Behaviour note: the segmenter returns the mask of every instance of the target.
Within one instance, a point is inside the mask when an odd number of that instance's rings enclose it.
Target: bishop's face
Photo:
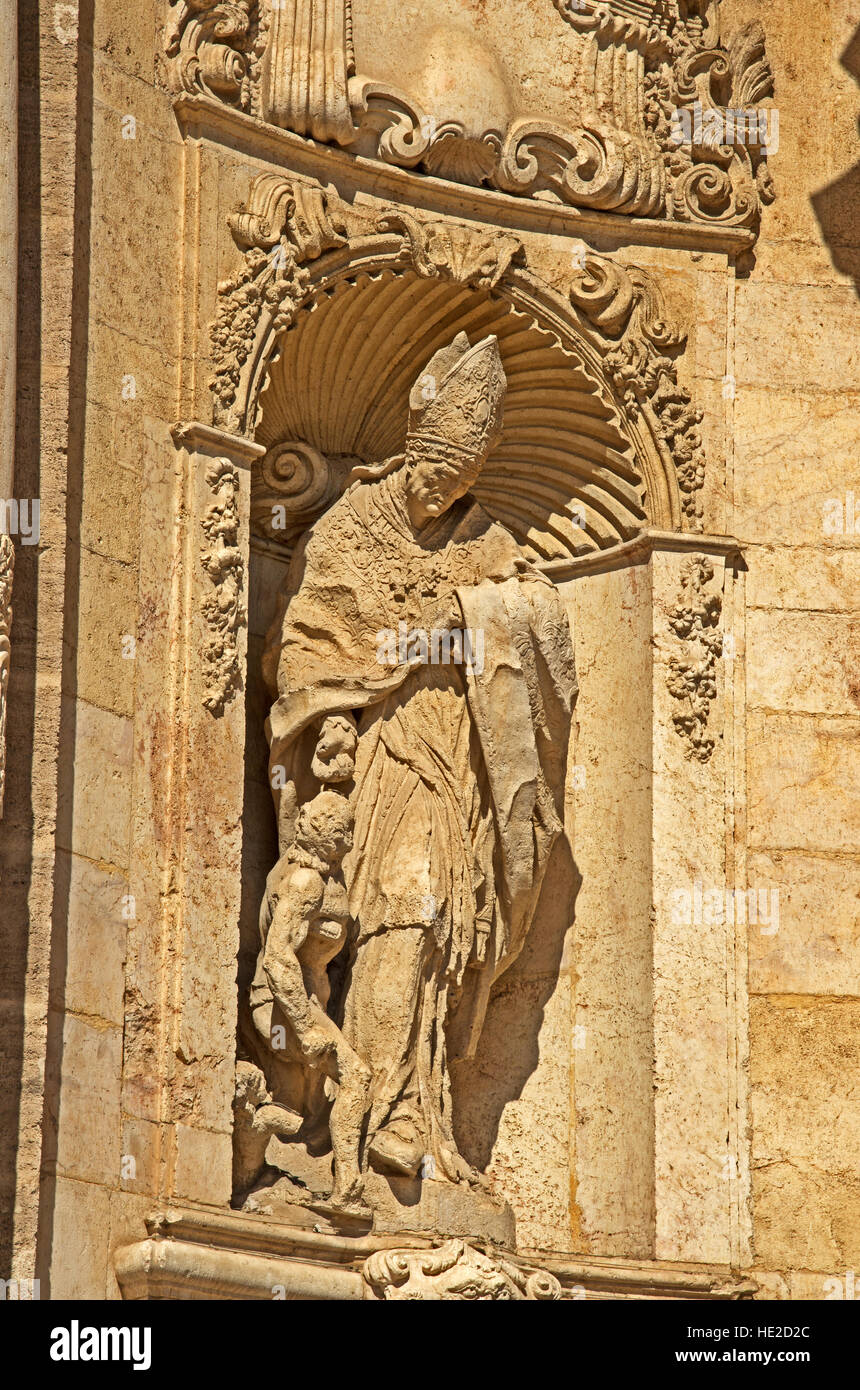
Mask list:
[[[431,519],[444,513],[473,486],[479,475],[482,461],[479,457],[453,462],[442,457],[440,453],[422,450],[420,454],[408,456],[405,487],[408,510],[413,523],[418,529]]]

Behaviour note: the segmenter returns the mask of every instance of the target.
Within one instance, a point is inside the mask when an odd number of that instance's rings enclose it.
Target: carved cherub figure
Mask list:
[[[293,1033],[297,1053],[307,1066],[332,1082],[335,1093],[329,1122],[334,1160],[332,1204],[344,1209],[359,1209],[362,1185],[359,1161],[359,1146],[371,1074],[326,1011],[330,990],[327,967],[344,945],[350,916],[340,866],[352,843],[351,816],[348,799],[338,793],[324,789],[300,810],[293,844],[280,861],[279,872],[270,886],[271,917],[259,961],[273,1001]],[[254,1009],[255,1025],[271,1046],[272,1006]]]

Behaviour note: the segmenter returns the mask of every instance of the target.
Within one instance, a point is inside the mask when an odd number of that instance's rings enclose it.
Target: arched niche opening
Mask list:
[[[257,400],[255,440],[267,450],[252,472],[243,884],[239,980],[240,1020],[259,945],[258,915],[268,873],[278,854],[264,727],[271,699],[262,676],[262,656],[296,541],[342,492],[354,465],[377,463],[403,451],[410,389],[434,353],[463,330],[473,343],[491,332],[497,336],[508,383],[504,431],[474,491],[487,511],[506,526],[539,565],[613,548],[651,525],[666,525],[668,486],[656,448],[643,446],[596,367],[598,354],[571,329],[568,336],[503,285],[491,292],[394,266],[348,271],[323,282],[273,345]],[[565,934],[572,920],[577,875],[566,847],[567,861],[551,865],[546,888],[548,899],[522,959],[499,984],[510,995],[514,969],[516,996],[491,1011],[477,1066],[479,1083],[456,1073],[452,1079],[462,1121],[457,1138],[468,1158],[482,1169],[488,1163],[504,1106],[523,1092],[538,1061],[538,1033],[560,976]],[[516,1065],[504,1062],[505,1049],[515,1045]]]

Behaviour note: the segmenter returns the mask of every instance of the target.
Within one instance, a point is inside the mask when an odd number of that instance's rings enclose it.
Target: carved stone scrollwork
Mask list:
[[[163,45],[172,84],[179,90],[205,93],[242,109],[255,111],[261,57],[266,44],[266,7],[253,0],[171,0],[170,14],[164,30]]]
[[[230,226],[237,244],[246,251],[238,274],[219,284],[217,314],[211,333],[215,371],[210,383],[215,399],[214,423],[233,430],[242,427],[234,408],[242,369],[252,349],[263,309],[271,311],[276,329],[285,325],[305,294],[310,277],[303,264],[318,257],[325,250],[346,240],[329,216],[325,194],[317,188],[288,181],[277,175],[263,174],[254,181],[248,207],[231,217]]]
[[[521,1267],[494,1254],[487,1254],[460,1240],[453,1239],[434,1250],[399,1249],[378,1251],[366,1261],[361,1274],[378,1299],[390,1301],[553,1301],[561,1298],[561,1286],[554,1276],[543,1270]]]
[[[251,526],[255,533],[265,538],[289,544],[332,504],[343,490],[349,471],[361,461],[351,456],[336,456],[328,457],[303,441],[282,441],[269,449],[259,465],[259,475],[254,478],[251,508]]]
[[[686,334],[669,321],[661,290],[649,274],[638,267],[624,267],[597,254],[587,253],[581,278],[570,289],[570,298],[599,331],[608,348],[603,362],[629,413],[634,415],[643,408],[652,411],[658,432],[675,463],[684,512],[693,529],[701,529],[702,508],[699,494],[704,481],[705,467],[699,428],[703,413],[693,408],[688,390],[679,385],[675,357],[686,344]]]
[[[7,698],[11,652],[10,635],[12,616],[11,602],[14,564],[14,547],[11,537],[4,533],[0,538],[0,817],[3,812],[5,789],[6,751],[6,720]]]
[[[202,703],[214,715],[221,715],[230,696],[242,686],[237,634],[242,624],[241,596],[244,580],[243,558],[238,545],[239,512],[238,508],[239,472],[228,459],[211,460],[206,469],[206,483],[213,496],[201,522],[205,538],[201,551],[202,564],[214,588],[204,599],[202,607],[209,635],[203,654],[206,693]]]
[[[680,31],[671,61],[660,63],[646,78],[647,121],[665,155],[669,177],[668,210],[675,219],[733,226],[756,226],[762,205],[773,201],[775,193],[767,162],[768,147],[776,147],[778,114],[758,107],[761,101],[774,95],[773,74],[765,55],[765,36],[761,24],[756,20],[741,29],[727,46],[720,45],[713,26],[696,42],[690,31]]]
[[[707,588],[714,576],[713,563],[705,557],[695,556],[686,563],[682,576],[682,590],[677,604],[670,614],[669,625],[673,633],[686,644],[686,652],[683,658],[671,657],[666,680],[668,690],[680,707],[673,715],[673,724],[686,743],[686,757],[703,762],[709,761],[715,749],[715,739],[708,731],[711,703],[717,696],[716,663],[723,650],[723,635],[719,627],[722,605],[721,595]]]

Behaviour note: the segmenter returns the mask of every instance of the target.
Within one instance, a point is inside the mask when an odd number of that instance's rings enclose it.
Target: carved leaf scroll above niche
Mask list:
[[[174,89],[206,94],[295,133],[375,159],[462,184],[616,213],[752,228],[774,194],[766,157],[776,131],[756,103],[774,94],[761,25],[749,24],[727,44],[721,40],[717,0],[547,0],[548,9],[534,37],[552,57],[555,85],[525,70],[515,38],[517,0],[511,0],[511,25],[500,31],[498,16],[479,15],[463,0],[457,23],[415,31],[415,64],[402,75],[392,58],[389,72],[376,72],[373,65],[386,66],[368,0],[223,0],[172,0],[163,40]],[[395,10],[380,18],[393,47],[411,44],[410,17]]]

